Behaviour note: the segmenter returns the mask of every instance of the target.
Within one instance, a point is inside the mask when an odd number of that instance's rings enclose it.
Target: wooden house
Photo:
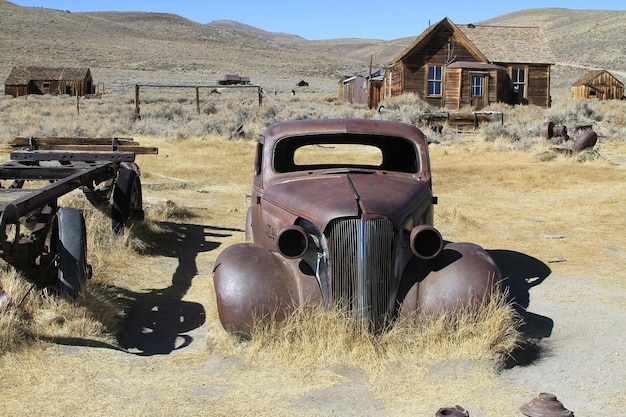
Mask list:
[[[383,98],[383,90],[384,68],[379,66],[367,71],[361,72],[353,76],[345,77],[340,81],[339,92],[339,98],[349,103],[365,105],[374,109]]]
[[[43,67],[15,66],[11,71],[5,82],[5,94],[17,97],[33,94],[47,94],[56,95],[67,94],[73,96],[83,96],[95,93],[95,88],[90,70],[89,68],[55,68]]]
[[[457,110],[468,107],[478,110],[495,102],[504,102],[512,104],[529,104],[546,108],[550,106],[550,71],[554,58],[540,28],[472,25],[456,25],[447,17],[429,27],[388,64],[385,76],[384,95],[388,97],[408,93],[417,94],[431,106]]]
[[[609,72],[605,70],[598,70],[594,71],[590,71],[579,79],[573,84],[571,89],[573,98],[582,99],[593,98],[601,100],[620,99],[624,99],[624,84]]]

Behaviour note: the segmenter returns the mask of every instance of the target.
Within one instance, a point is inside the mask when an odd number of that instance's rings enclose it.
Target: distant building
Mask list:
[[[95,93],[95,88],[90,70],[89,68],[56,68],[44,67],[14,66],[5,82],[5,94],[17,97],[33,94],[43,94],[58,95],[67,94],[73,96],[83,96]]]
[[[240,76],[236,74],[226,74],[223,80],[218,80],[218,84],[221,85],[246,85],[250,84],[250,79],[248,78],[250,77]]]
[[[609,72],[605,70],[598,70],[589,72],[576,81],[572,86],[572,97],[579,99],[593,98],[601,100],[621,99],[624,98],[624,84]]]
[[[369,71],[364,71],[352,76],[344,77],[339,84],[339,98],[349,103],[366,105],[371,108],[375,108],[382,99],[382,92],[384,72],[384,67],[376,66]]]
[[[415,93],[431,106],[457,110],[467,106],[478,110],[495,102],[503,102],[513,104],[528,104],[546,108],[551,106],[550,87],[551,66],[555,60],[541,28],[474,25],[456,25],[447,17],[428,28],[389,63],[385,75],[385,98],[407,93]]]

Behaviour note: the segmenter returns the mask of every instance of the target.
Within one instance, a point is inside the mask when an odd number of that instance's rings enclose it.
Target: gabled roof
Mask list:
[[[573,83],[573,86],[577,86],[588,85],[593,84],[593,82],[596,78],[604,73],[606,73],[618,83],[622,85],[624,84],[620,81],[609,72],[605,70],[595,70],[587,73]]]
[[[401,60],[412,51],[421,49],[431,40],[435,33],[446,28],[465,41],[468,48],[479,61],[487,61],[487,59],[478,48],[477,49],[449,18],[446,17],[434,25],[432,25],[423,32],[409,45],[391,60],[390,64],[394,64]]]
[[[90,72],[89,68],[58,68],[42,67],[14,66],[5,82],[8,85],[25,85],[34,80],[48,80],[71,81],[83,81]]]
[[[467,24],[465,25],[456,25],[474,45],[493,63],[518,63],[541,64],[551,64],[555,62],[554,56],[541,28],[534,27],[491,26]]]
[[[401,60],[408,54],[425,46],[435,33],[446,28],[452,31],[458,38],[462,39],[472,54],[480,61],[491,63],[517,63],[540,64],[553,64],[555,60],[541,28],[533,27],[488,26],[471,24],[461,25],[456,25],[447,17],[437,23],[430,26],[392,60],[389,64],[393,64]]]

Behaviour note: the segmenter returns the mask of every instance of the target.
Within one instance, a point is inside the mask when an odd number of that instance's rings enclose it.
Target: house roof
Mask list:
[[[488,26],[482,25],[464,24],[466,25],[456,25],[474,45],[493,63],[522,63],[551,64],[555,62],[553,54],[541,28],[537,27]]]
[[[587,73],[573,83],[573,86],[577,86],[588,85],[593,84],[596,78],[604,73],[608,74],[619,84],[624,85],[620,81],[609,72],[605,70],[595,70]]]
[[[89,68],[59,68],[41,67],[19,66],[14,66],[5,82],[6,85],[25,85],[34,80],[83,81],[90,72]]]
[[[556,62],[541,28],[535,27],[490,26],[469,24],[463,25],[456,25],[447,17],[429,27],[391,61],[391,65],[403,59],[408,53],[425,45],[434,33],[447,27],[451,29],[455,35],[466,41],[471,51],[478,60],[491,63],[517,63],[540,64],[550,64]]]

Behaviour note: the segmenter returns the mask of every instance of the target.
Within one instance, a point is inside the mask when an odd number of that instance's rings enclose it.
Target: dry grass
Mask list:
[[[254,146],[247,134],[243,137],[187,130],[210,115],[188,108],[170,121],[167,115],[173,111],[170,95],[145,106],[146,116],[154,108],[154,116],[142,118],[141,135],[135,120],[115,125],[113,118],[133,111],[129,104],[119,113],[120,96],[111,95],[101,102],[89,101],[79,117],[63,110],[64,100],[8,100],[0,116],[10,127],[10,135],[25,136],[20,128],[39,135],[70,134],[75,127],[86,135],[133,137],[144,145],[159,147],[159,156],[140,156],[147,222],[116,238],[110,232],[110,221],[104,213],[91,207],[79,192],[63,199],[62,204],[81,208],[88,222],[89,254],[95,268],[88,292],[74,304],[42,290],[32,290],[19,307],[11,306],[1,317],[0,387],[8,400],[3,404],[8,413],[27,410],[34,415],[84,414],[95,415],[122,409],[135,415],[196,414],[211,408],[213,415],[331,415],[344,407],[348,397],[355,411],[381,406],[392,415],[430,415],[441,405],[459,403],[480,415],[510,415],[511,406],[534,394],[506,384],[494,369],[519,341],[515,313],[496,302],[477,317],[399,323],[381,337],[363,333],[337,312],[323,312],[312,318],[300,311],[283,327],[261,329],[250,342],[241,344],[221,328],[215,307],[211,274],[213,263],[222,248],[244,240],[245,194],[250,192]],[[626,185],[623,103],[563,103],[547,114],[533,108],[507,109],[504,126],[486,126],[471,135],[446,129],[431,146],[434,190],[439,199],[435,222],[446,240],[475,242],[490,250],[519,252],[549,265],[555,275],[588,275],[623,286],[620,273],[626,267],[621,237],[626,228],[621,200]],[[118,351],[117,338],[128,321],[131,304],[180,289],[174,303],[201,304],[206,318],[193,347],[172,351],[170,355],[141,357]],[[266,110],[245,103],[242,108],[251,132],[261,131],[263,125],[295,115],[305,117],[381,117],[371,111],[326,101],[324,94],[279,98]],[[595,150],[576,157],[555,151],[556,145],[538,137],[542,120],[560,114],[568,123],[593,117],[597,131],[604,132]],[[31,286],[13,273],[4,273],[0,281],[13,300],[21,300]],[[411,107],[424,107],[410,96],[388,115],[413,118]],[[16,115],[34,120],[43,110],[50,112],[48,124],[15,127]],[[229,105],[217,103],[214,121],[234,120]],[[71,400],[65,390],[82,389],[89,402]],[[397,387],[411,387],[413,395],[398,395]],[[52,394],[61,400],[53,403],[41,401]],[[549,263],[553,258],[564,258],[565,262]]]
[[[523,338],[518,331],[519,319],[504,295],[496,294],[489,304],[475,311],[468,309],[455,316],[446,315],[433,317],[415,316],[401,320],[381,334],[373,334],[364,327],[358,318],[346,311],[319,308],[309,309],[299,309],[282,323],[270,322],[258,322],[251,334],[251,340],[235,351],[243,351],[247,359],[253,363],[282,362],[286,366],[304,371],[311,368],[346,366],[358,367],[372,373],[388,374],[391,368],[398,368],[398,364],[407,364],[411,367],[423,366],[444,360],[490,360],[496,362],[516,348]]]

